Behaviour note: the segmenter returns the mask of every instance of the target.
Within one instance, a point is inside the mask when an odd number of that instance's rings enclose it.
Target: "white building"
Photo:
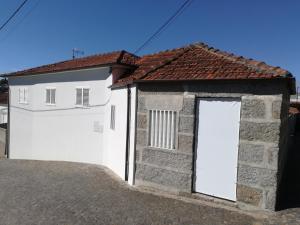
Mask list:
[[[135,113],[135,87],[125,87],[112,90],[110,87],[115,79],[132,68],[132,62],[137,58],[125,51],[111,53],[62,62],[8,75],[10,97],[9,146],[9,158],[16,159],[49,160],[55,160],[90,163],[104,165],[108,167],[123,179],[132,178],[133,171],[126,168],[127,162],[130,158],[129,146],[130,142],[129,126],[127,117],[132,107]],[[131,116],[131,121],[136,121],[134,112]],[[131,136],[134,141],[134,131]]]

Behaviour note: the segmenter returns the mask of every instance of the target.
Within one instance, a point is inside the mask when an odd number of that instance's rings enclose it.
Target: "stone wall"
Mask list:
[[[277,95],[246,95],[242,96],[241,120],[240,129],[240,138],[238,168],[237,198],[240,204],[245,203],[254,206],[266,209],[275,210],[275,204],[278,179],[277,173],[280,142],[281,113],[282,99],[283,99],[282,94]]]
[[[243,81],[237,82],[227,81],[220,82],[212,82],[161,84],[139,84],[138,91],[137,134],[136,157],[136,185],[151,186],[169,191],[189,193],[193,192],[194,145],[196,98],[201,97],[231,97],[240,98],[242,103],[240,130],[240,140],[238,162],[237,203],[240,207],[269,209],[274,211],[276,202],[276,193],[279,180],[286,153],[286,133],[287,101],[288,97],[287,86],[285,82],[269,81]],[[177,110],[179,117],[177,123],[176,150],[166,150],[148,147],[148,109]]]

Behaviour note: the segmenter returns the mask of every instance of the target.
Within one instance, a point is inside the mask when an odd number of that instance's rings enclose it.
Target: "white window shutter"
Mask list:
[[[24,103],[27,103],[28,101],[28,91],[29,93],[28,88],[24,88]]]
[[[89,104],[89,89],[85,88],[83,90],[83,104],[84,106],[88,106]]]
[[[46,103],[48,104],[52,103],[50,101],[50,89],[46,89]]]
[[[56,89],[51,89],[51,104],[55,104],[56,100],[55,97],[56,93]]]
[[[82,89],[81,88],[77,88],[76,91],[76,105],[82,105]]]
[[[24,103],[25,102],[24,99],[24,88],[20,88],[20,103]]]
[[[23,102],[22,101],[21,93],[22,91],[20,87],[19,90],[19,103]]]

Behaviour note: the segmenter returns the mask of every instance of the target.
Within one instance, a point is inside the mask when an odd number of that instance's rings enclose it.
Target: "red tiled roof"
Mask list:
[[[139,57],[125,51],[118,51],[114,52],[103,54],[96,55],[69,60],[56,63],[42,66],[25,70],[20,71],[7,74],[7,76],[17,76],[30,75],[48,73],[60,72],[64,71],[80,69],[89,68],[105,65],[115,64],[130,65],[135,65],[136,61]]]
[[[179,48],[160,52],[139,57],[125,51],[121,51],[75,59],[25,70],[9,74],[7,76],[11,75],[16,76],[40,74],[95,67],[104,65],[119,64],[134,66],[131,70],[121,76],[112,87],[123,86],[134,82],[153,81],[178,81],[201,80],[222,80],[263,79],[290,78],[291,82],[291,90],[294,92],[293,76],[287,71],[278,67],[273,67],[261,62],[233,55],[208,46],[202,43],[198,43]]]
[[[176,81],[197,80],[234,79],[267,79],[292,77],[291,73],[278,67],[269,66],[263,62],[261,62],[236,56],[210,47],[202,43],[194,44],[181,48],[165,51],[150,55],[146,55],[140,58],[137,62],[138,68],[129,76],[119,80],[115,86],[120,86],[135,81]]]

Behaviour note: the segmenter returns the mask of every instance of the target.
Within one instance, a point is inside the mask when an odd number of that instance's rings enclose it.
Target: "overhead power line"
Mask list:
[[[15,29],[16,31],[17,29],[30,15],[37,7],[41,1],[42,0],[36,0],[35,4],[28,10],[26,14],[24,14],[24,16],[20,19],[18,23],[17,23],[12,27],[10,29],[7,33],[0,41],[1,42],[5,41],[12,33],[14,33]]]
[[[134,52],[135,54],[142,50],[144,48],[159,34],[172,22],[180,15],[181,15],[184,10],[190,6],[193,0],[186,0],[175,12],[163,25],[158,28],[156,32],[152,35]]]
[[[0,28],[0,31],[9,23],[12,18],[13,20],[13,18],[21,9],[26,3],[28,0],[24,0],[19,6],[13,13],[5,22]]]

